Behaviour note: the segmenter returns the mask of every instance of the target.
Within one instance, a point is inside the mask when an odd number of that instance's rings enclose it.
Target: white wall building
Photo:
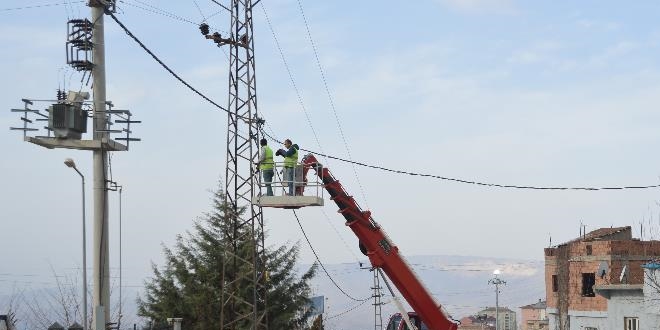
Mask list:
[[[585,330],[597,330],[613,329],[636,330],[660,330],[660,262],[652,262],[643,265],[645,277],[644,284],[617,284],[594,286],[596,293],[608,299],[608,307],[606,319],[606,323],[602,328],[592,329],[585,328]]]

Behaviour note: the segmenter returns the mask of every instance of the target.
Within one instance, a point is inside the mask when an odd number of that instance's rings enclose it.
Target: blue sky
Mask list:
[[[660,99],[660,25],[656,18],[658,2],[571,1],[441,0],[406,2],[302,1],[304,11],[336,109],[331,108],[297,0],[264,0],[254,13],[259,109],[279,138],[290,137],[302,147],[342,157],[349,157],[335,118],[335,110],[354,160],[385,167],[493,183],[547,186],[613,186],[658,184]],[[495,189],[393,174],[358,167],[359,184],[351,165],[330,160],[329,167],[407,255],[466,255],[497,256],[540,260],[551,236],[555,244],[577,236],[580,222],[591,228],[632,225],[638,237],[640,220],[658,225],[658,189],[640,191],[562,192]],[[113,177],[124,185],[124,263],[129,285],[139,285],[148,272],[150,261],[161,261],[161,243],[170,244],[210,207],[211,192],[224,177],[226,117],[176,82],[106,17],[108,98],[120,108],[129,108],[142,123],[134,132],[143,139],[128,152],[113,154]],[[12,233],[0,241],[0,250],[12,269],[8,282],[49,271],[48,263],[63,271],[79,268],[79,180],[61,161],[73,156],[83,172],[91,178],[91,153],[46,149],[22,142],[20,133],[0,129],[0,143],[4,156],[0,164],[1,232]],[[80,76],[65,68],[64,49],[67,18],[89,15],[84,3],[15,10],[5,9],[26,6],[26,1],[5,1],[0,5],[0,64],[4,78],[0,85],[0,127],[18,126],[19,118],[8,110],[21,106],[20,98],[52,98],[64,80],[72,89],[80,88]],[[120,3],[118,17],[174,70],[219,103],[226,103],[227,61],[224,53],[199,35],[196,24],[204,19],[192,1],[127,0]],[[355,262],[355,241],[329,200],[323,210],[307,209],[299,212],[316,248],[325,262]],[[289,211],[265,210],[270,245],[303,239]],[[301,106],[264,15],[265,7],[307,112]],[[208,20],[213,28],[227,31],[230,17],[222,12]],[[205,17],[221,9],[210,1],[196,0]],[[193,22],[185,22],[146,11],[151,5]],[[117,210],[111,210],[111,240],[117,242]],[[313,262],[311,251],[302,246],[302,262]],[[112,250],[114,268],[118,254]],[[307,123],[307,115],[319,140]],[[0,293],[8,288],[0,281]]]

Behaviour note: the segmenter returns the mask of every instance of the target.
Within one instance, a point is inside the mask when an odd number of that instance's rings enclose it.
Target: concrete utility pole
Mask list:
[[[52,102],[48,100],[39,100],[21,99],[25,104],[25,109],[11,109],[12,112],[23,113],[23,127],[13,127],[9,129],[23,131],[23,140],[50,149],[61,148],[93,151],[93,245],[92,249],[93,259],[93,322],[89,327],[94,330],[105,330],[110,323],[110,298],[109,239],[108,183],[112,181],[108,177],[108,153],[114,151],[128,151],[130,141],[140,141],[140,139],[131,137],[131,124],[141,122],[130,119],[132,115],[129,110],[113,110],[111,102],[106,100],[104,17],[106,11],[114,11],[116,0],[89,0],[88,5],[91,9],[92,20],[82,19],[68,20],[67,63],[77,71],[91,74],[93,80],[92,125],[92,140],[82,140],[82,135],[87,132],[87,110],[83,108],[89,93],[72,91],[68,93],[58,90],[58,97],[45,114],[38,110],[28,108],[36,102]],[[38,132],[38,128],[28,127],[35,122],[27,116],[34,116],[39,120],[48,120],[47,135],[28,136],[28,132]],[[109,129],[111,124],[125,124],[124,128]],[[110,134],[123,134],[113,140]],[[115,140],[127,141],[125,146]]]
[[[494,278],[489,280],[488,284],[492,284],[495,285],[496,299],[496,308],[495,312],[496,316],[496,330],[500,330],[499,323],[499,286],[504,284],[505,286],[506,282],[498,278],[498,276],[500,273],[499,269],[493,272],[494,276]]]
[[[93,190],[94,212],[93,261],[93,307],[94,330],[105,329],[107,323],[110,318],[110,298],[109,289],[110,285],[108,231],[108,192],[106,188],[107,172],[107,151],[102,148],[93,150]],[[94,65],[92,70],[93,86],[93,141],[108,139],[108,133],[103,131],[107,128],[105,69],[104,15],[107,3],[102,0],[89,0],[93,25],[92,41],[93,45],[92,57]]]

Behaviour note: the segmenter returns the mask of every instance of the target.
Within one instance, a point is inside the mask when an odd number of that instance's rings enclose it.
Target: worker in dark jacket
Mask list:
[[[266,196],[273,196],[272,184],[272,180],[274,175],[274,167],[273,152],[271,148],[267,145],[267,139],[261,139],[260,142],[261,148],[260,152],[258,165],[263,177],[264,182],[267,189]]]
[[[297,144],[292,144],[291,139],[286,139],[284,143],[285,150],[280,148],[276,153],[276,155],[284,157],[284,180],[287,184],[289,189],[288,193],[289,197],[294,195],[294,188],[295,168],[297,164],[298,160],[298,150],[299,148]]]

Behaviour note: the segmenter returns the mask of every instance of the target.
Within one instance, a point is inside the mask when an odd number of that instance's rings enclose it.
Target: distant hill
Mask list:
[[[524,260],[500,258],[461,256],[411,256],[406,259],[439,303],[443,305],[453,318],[458,319],[476,312],[485,307],[495,305],[495,288],[487,282],[493,277],[492,270],[499,269],[503,272],[499,277],[508,283],[500,289],[500,306],[508,307],[520,315],[519,307],[545,299],[544,272],[544,262],[539,260]],[[313,286],[316,295],[322,295],[326,297],[325,313],[327,329],[340,330],[360,330],[374,329],[374,308],[372,299],[362,304],[352,300],[339,291],[320,268],[319,273],[313,281]],[[362,270],[358,264],[325,264],[326,269],[341,288],[354,298],[361,299],[372,296],[373,274],[368,270]],[[396,312],[391,296],[381,280],[385,295],[382,300],[386,303],[382,308],[383,323],[386,324],[390,314]],[[365,259],[364,266],[369,265]]]

